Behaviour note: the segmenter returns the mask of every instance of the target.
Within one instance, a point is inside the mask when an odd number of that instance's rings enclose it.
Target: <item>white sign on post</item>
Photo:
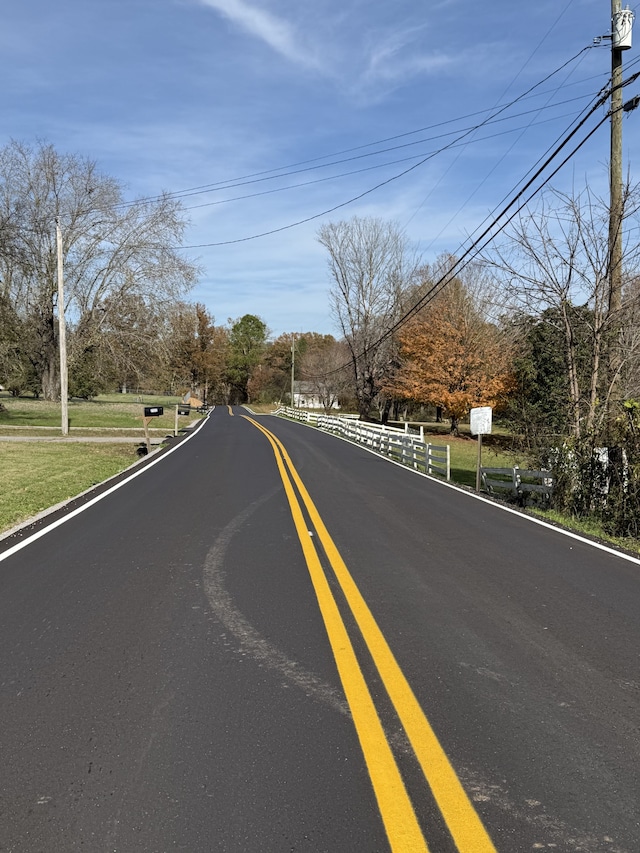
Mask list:
[[[470,428],[471,434],[477,436],[478,444],[476,482],[476,491],[480,491],[482,459],[482,434],[491,434],[492,420],[492,407],[477,407],[470,410]]]
[[[470,409],[470,431],[472,435],[476,435],[491,434],[492,428],[492,407],[478,407]]]

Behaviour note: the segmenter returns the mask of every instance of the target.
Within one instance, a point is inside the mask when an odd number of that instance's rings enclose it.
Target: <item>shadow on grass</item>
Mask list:
[[[476,473],[467,469],[462,468],[458,468],[451,466],[450,471],[450,478],[453,483],[466,486],[475,487],[476,479]]]

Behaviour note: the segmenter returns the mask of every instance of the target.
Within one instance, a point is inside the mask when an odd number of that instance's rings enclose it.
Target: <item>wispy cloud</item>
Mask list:
[[[241,29],[262,41],[279,54],[290,62],[312,68],[319,68],[319,61],[301,45],[295,29],[289,21],[243,0],[199,0],[202,4],[215,10]]]
[[[389,83],[407,80],[419,75],[433,73],[453,64],[454,58],[440,51],[426,52],[424,47],[419,46],[420,37],[424,27],[411,27],[398,29],[377,37],[370,47],[367,67],[363,77],[365,83],[371,83],[376,81]]]

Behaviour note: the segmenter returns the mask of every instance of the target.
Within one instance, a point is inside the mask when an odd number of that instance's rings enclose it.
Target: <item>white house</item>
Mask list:
[[[316,383],[301,381],[294,381],[293,386],[293,406],[298,408],[321,409],[325,409],[325,403],[322,397],[318,392],[318,387]],[[331,402],[328,408],[336,409],[340,408],[338,400],[327,392],[326,399]]]

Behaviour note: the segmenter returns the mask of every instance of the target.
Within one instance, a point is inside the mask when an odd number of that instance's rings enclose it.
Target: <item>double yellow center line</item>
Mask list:
[[[352,715],[390,846],[394,853],[417,853],[429,849],[386,736],[352,644],[303,515],[302,504],[306,511],[351,611],[459,853],[497,853],[490,839],[376,622],[338,551],[282,443],[257,421],[245,416],[271,443],[340,677]]]

